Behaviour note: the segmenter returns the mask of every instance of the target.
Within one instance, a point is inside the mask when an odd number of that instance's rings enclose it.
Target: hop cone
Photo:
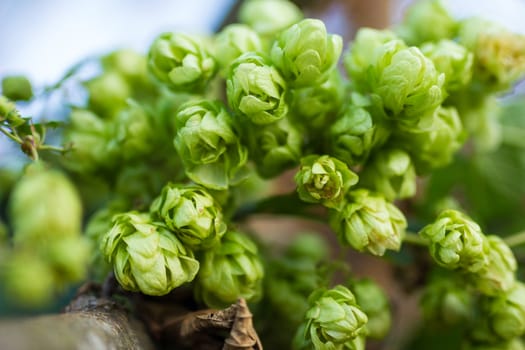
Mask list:
[[[179,240],[185,245],[195,248],[208,248],[218,243],[221,237],[226,231],[226,225],[223,220],[221,208],[210,194],[203,188],[192,186],[184,186],[168,185],[163,188],[160,196],[155,199],[151,205],[150,211],[154,219],[165,223],[168,229],[172,230]]]
[[[516,282],[516,284],[507,292],[486,300],[485,311],[488,318],[489,326],[493,333],[502,339],[506,340],[510,340],[514,338],[523,336],[525,333],[525,285],[520,282]]]
[[[336,233],[340,241],[351,246],[359,251],[367,251],[371,254],[381,256],[385,253],[386,249],[399,250],[401,245],[403,235],[407,225],[404,215],[393,204],[388,202],[382,197],[372,193],[364,189],[359,189],[350,192],[344,205],[341,211],[332,211],[330,218],[330,225]]]
[[[302,11],[293,3],[289,1],[273,0],[248,0],[243,2],[239,12],[239,18],[240,22],[249,26],[258,33],[266,38],[273,40],[275,35],[303,18]]]
[[[244,234],[234,231],[228,231],[223,237],[220,244],[213,249],[204,251],[201,260],[201,268],[198,275],[196,288],[197,298],[201,299],[207,306],[220,308],[233,303],[239,298],[244,298],[247,300],[256,300],[261,297],[262,280],[264,273],[263,266],[259,258],[257,246]]]
[[[106,258],[113,266],[115,275],[121,286],[126,290],[137,291],[150,295],[164,295],[182,284],[193,280],[199,269],[199,262],[193,258],[193,253],[189,250],[169,231],[162,225],[151,222],[149,215],[133,212],[116,215],[113,220],[113,228],[103,237],[101,247]]]
[[[375,339],[381,339],[385,337],[389,331],[391,326],[391,316],[390,307],[387,295],[385,293],[376,283],[369,279],[361,279],[351,283],[350,288],[353,292],[356,298],[357,303],[363,312],[367,315],[368,319],[366,326],[366,336]]]
[[[234,23],[227,26],[215,36],[215,57],[224,72],[227,72],[232,62],[243,54],[249,52],[263,52],[263,44],[258,34],[248,26]]]

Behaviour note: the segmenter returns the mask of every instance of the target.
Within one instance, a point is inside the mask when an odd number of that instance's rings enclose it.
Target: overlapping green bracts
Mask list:
[[[195,260],[192,251],[185,247],[181,241],[161,223],[152,222],[148,214],[132,212],[117,215],[113,219],[113,227],[102,239],[101,248],[106,258],[113,266],[114,273],[120,285],[125,289],[131,291],[138,291],[150,295],[164,295],[182,284],[193,280],[199,269],[199,262]]]

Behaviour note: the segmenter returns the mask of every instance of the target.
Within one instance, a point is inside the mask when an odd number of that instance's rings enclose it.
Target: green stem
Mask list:
[[[511,235],[505,238],[504,237],[504,242],[510,247],[515,247],[525,243],[525,231],[523,231]]]
[[[403,242],[419,246],[428,246],[428,244],[427,240],[426,240],[415,233],[407,231],[404,237],[403,238]]]
[[[53,146],[49,145],[42,145],[37,149],[41,150],[50,151],[54,151],[58,152],[63,153],[67,150],[66,149],[62,147]]]
[[[5,128],[0,127],[0,132],[1,132],[9,138],[15,142],[19,144],[22,144],[23,141],[17,136],[11,133],[4,129]]]

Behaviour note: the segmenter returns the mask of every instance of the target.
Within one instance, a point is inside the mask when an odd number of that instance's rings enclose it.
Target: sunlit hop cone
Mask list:
[[[389,331],[391,326],[391,316],[390,307],[387,295],[385,293],[375,282],[370,279],[362,279],[351,282],[350,287],[356,298],[356,301],[360,308],[368,316],[368,321],[365,327],[366,329],[366,336],[370,338],[381,339],[385,337]]]
[[[280,33],[271,50],[271,57],[272,61],[282,74],[285,79],[294,87],[309,86],[320,83],[326,80],[328,75],[338,62],[342,49],[342,38],[338,35],[328,34],[324,24],[321,20],[315,19],[304,19]]]
[[[148,66],[151,73],[160,81],[174,91],[199,92],[203,90],[214,75],[217,67],[215,60],[207,50],[205,41],[200,38],[180,33],[164,33],[157,37],[150,48],[148,58]]]
[[[239,298],[243,298],[247,300],[256,300],[261,297],[262,280],[264,273],[263,266],[258,255],[258,249],[254,242],[244,234],[230,230],[223,237],[220,244],[214,248],[204,251],[201,258],[201,267],[196,282],[196,292],[197,298],[203,301],[207,306],[220,308],[233,303]]]
[[[313,203],[320,203],[325,206],[331,208],[338,208],[340,207],[349,188],[357,183],[358,177],[355,173],[350,170],[346,164],[335,158],[325,155],[321,156],[315,155],[311,155],[301,159],[301,166],[295,176],[295,180],[299,196],[303,201]]]
[[[258,33],[246,25],[234,23],[227,26],[223,29],[215,36],[214,45],[214,55],[221,68],[221,72],[226,75],[232,62],[243,54],[249,52],[263,52],[263,45]]]
[[[138,291],[150,295],[164,295],[182,284],[193,280],[199,269],[199,262],[194,259],[192,251],[188,250],[163,224],[153,223],[148,214],[130,212],[115,216],[113,220],[113,228],[103,237],[101,247],[106,258],[113,266],[115,276],[122,287],[130,291]]]
[[[400,210],[394,205],[385,200],[385,198],[377,194],[372,193],[365,189],[359,189],[350,192],[341,211],[332,211],[330,218],[330,225],[336,233],[340,241],[344,244],[350,245],[358,251],[366,251],[374,255],[382,256],[387,249],[398,251],[400,249],[403,235],[407,225],[406,219]]]
[[[444,210],[437,218],[435,222],[424,227],[419,233],[424,238],[428,240],[430,244],[429,248],[432,256],[439,265],[449,269],[455,269],[460,268],[474,273],[478,272],[484,268],[488,262],[488,243],[478,224],[477,224],[464,214],[455,210]]]
[[[271,65],[268,61],[261,56],[255,53],[246,53],[232,63],[229,75],[227,81],[227,96],[229,105],[233,110],[244,118],[256,124],[267,124],[275,122],[285,117],[288,112],[288,106],[285,99],[286,83],[276,68]]]
[[[15,245],[32,245],[36,246],[51,239],[71,237],[77,237],[81,231],[82,209],[81,201],[75,188],[66,176],[60,171],[47,168],[43,163],[34,163],[27,167],[23,176],[15,186],[10,198],[10,214],[11,222],[15,235],[14,239]]]
[[[328,349],[343,349],[348,348],[353,349],[356,347],[348,346],[356,339],[366,333],[367,315],[360,309],[352,292],[342,285],[339,285],[330,290],[322,289],[316,290],[309,298],[310,309],[307,312],[305,319],[306,323],[303,335],[306,341],[310,343],[312,348],[317,350]]]
[[[178,111],[175,122],[177,131],[174,141],[175,147],[182,160],[187,176],[195,182],[209,188],[221,190],[227,188],[231,184],[235,184],[244,179],[247,174],[246,164],[248,157],[247,148],[240,143],[238,128],[222,103],[203,100],[187,102]]]
[[[203,188],[195,186],[185,186],[168,184],[163,189],[160,196],[155,199],[151,205],[150,212],[155,220],[164,222],[169,229],[173,231],[183,244],[195,248],[207,248],[217,244],[222,236],[226,231],[226,225],[224,222],[221,208],[211,195]]]
[[[361,175],[361,183],[362,185],[382,194],[386,199],[391,201],[402,198],[408,198],[414,196],[416,192],[416,172],[410,156],[405,151],[394,148],[390,148],[383,151],[379,151],[376,156],[366,164]]]

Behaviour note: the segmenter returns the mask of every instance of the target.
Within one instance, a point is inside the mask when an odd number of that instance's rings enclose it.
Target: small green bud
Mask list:
[[[432,60],[438,72],[445,74],[445,80],[444,87],[446,91],[450,92],[459,90],[465,87],[470,81],[472,77],[474,55],[463,46],[451,40],[442,40],[436,43],[427,43],[420,48],[423,54]]]
[[[326,207],[336,209],[340,207],[349,188],[358,182],[358,176],[348,168],[346,164],[335,158],[325,155],[321,156],[315,155],[310,155],[301,159],[301,165],[295,176],[295,181],[297,185],[297,191],[302,201],[313,203],[320,203]]]
[[[361,184],[371,189],[384,195],[385,198],[390,201],[397,199],[409,198],[415,195],[416,191],[416,175],[414,166],[409,155],[404,151],[394,148],[386,148],[388,149],[378,151],[377,155],[367,163],[361,174]]]
[[[310,309],[306,312],[306,326],[304,330],[304,336],[307,342],[311,342],[312,348],[317,350],[328,349],[343,349],[343,346],[360,336],[365,334],[368,319],[366,314],[360,308],[356,302],[356,298],[349,289],[341,285],[339,285],[329,290],[323,289],[316,290],[309,298]]]
[[[477,18],[473,18],[461,22],[459,33],[459,43],[463,45],[474,53],[474,76],[486,85],[490,90],[503,90],[508,88],[520,79],[525,75],[525,36],[507,31],[506,29],[492,22]]]
[[[434,113],[434,121],[431,128],[423,130],[404,131],[396,135],[394,142],[409,152],[416,167],[418,173],[428,173],[430,170],[443,167],[449,164],[452,160],[454,155],[461,147],[465,139],[466,134],[463,128],[461,120],[457,111],[454,107],[440,107]]]
[[[385,293],[375,282],[369,279],[361,279],[351,283],[350,288],[353,292],[356,298],[357,303],[363,312],[367,315],[368,319],[366,326],[366,336],[375,339],[381,339],[385,337],[389,331],[391,326],[391,316],[390,307],[387,295]]]
[[[164,222],[168,228],[173,231],[175,235],[184,244],[193,248],[208,248],[217,244],[226,231],[226,225],[223,220],[222,209],[210,194],[203,188],[195,186],[184,186],[168,184],[163,189],[159,197],[156,198],[151,205],[150,210],[152,217],[156,220]]]
[[[16,76],[7,76],[2,79],[2,94],[9,99],[16,101],[28,101],[33,97],[33,93],[31,84],[27,77],[18,75]]]
[[[341,54],[343,44],[342,39],[339,35],[328,35],[324,24],[321,20],[315,19],[304,19],[280,33],[271,50],[271,59],[275,66],[279,69],[283,76],[290,85],[294,87],[298,87],[311,86],[325,81],[337,63]]]
[[[217,61],[224,72],[228,71],[232,62],[243,54],[249,52],[263,52],[263,45],[258,34],[248,26],[235,23],[227,26],[215,36],[215,56]]]
[[[489,326],[495,335],[505,340],[510,340],[516,337],[520,337],[525,334],[525,285],[518,281],[507,293],[501,293],[493,298],[489,298],[484,305],[486,318],[488,316]]]
[[[43,163],[33,163],[26,168],[24,174],[15,186],[11,195],[9,203],[11,224],[15,233],[15,244],[23,246],[28,245],[36,246],[52,238],[58,238],[75,237],[81,232],[82,206],[77,190],[69,180],[61,171],[47,168]]]
[[[0,94],[0,123],[7,121],[11,127],[16,127],[21,125],[26,122],[22,117],[16,107],[15,103],[10,100],[6,97]]]
[[[416,2],[410,7],[402,24],[398,31],[399,35],[410,45],[418,45],[430,41],[438,41],[442,39],[453,39],[457,30],[457,23],[442,4],[440,0],[425,0]]]
[[[402,212],[394,205],[386,201],[384,197],[373,193],[365,189],[359,189],[350,192],[347,197],[347,201],[344,205],[341,211],[332,211],[330,214],[330,224],[332,228],[336,233],[339,239],[343,244],[350,245],[358,251],[367,251],[374,255],[382,256],[387,249],[398,251],[401,246],[402,240],[407,224],[406,220]]]
[[[182,284],[193,280],[199,269],[199,262],[195,260],[191,251],[185,248],[183,244],[169,231],[162,225],[151,222],[149,215],[135,212],[130,212],[123,214],[116,215],[113,220],[113,228],[103,237],[101,247],[106,258],[113,266],[116,279],[124,289],[131,291],[139,291],[148,295],[164,295]]]
[[[5,288],[6,294],[10,297],[9,300],[15,300],[18,304],[30,307],[44,306],[53,300],[55,291],[55,286],[54,273],[51,267],[40,257],[30,252],[22,251],[18,251],[9,256],[6,264],[2,269],[2,288]]]
[[[349,105],[331,126],[327,135],[330,153],[348,165],[351,166],[363,163],[368,157],[371,151],[385,143],[390,134],[390,131],[378,124],[374,123],[371,114],[365,109],[357,106]]]
[[[157,37],[150,48],[148,56],[148,66],[151,73],[161,82],[174,91],[191,92],[202,92],[216,72],[216,63],[214,58],[208,53],[205,42],[196,36],[192,36],[181,33],[164,33]]]
[[[126,100],[131,97],[131,91],[130,87],[123,76],[114,71],[108,71],[85,83],[89,95],[88,106],[94,113],[104,118],[112,119],[119,111],[126,107]]]
[[[197,277],[196,284],[196,288],[197,298],[202,300],[207,306],[218,308],[224,307],[233,303],[239,298],[243,298],[254,301],[259,299],[261,295],[262,280],[264,273],[263,266],[259,258],[257,245],[244,234],[230,230],[222,237],[220,245],[212,249],[204,251],[201,261],[201,268]]]
[[[473,295],[466,287],[462,280],[454,276],[444,275],[430,280],[425,287],[420,300],[420,303],[423,313],[425,319],[438,325],[458,325],[462,322],[466,322],[470,321],[473,313],[474,301]]]
[[[444,210],[437,218],[435,222],[424,227],[418,234],[430,242],[430,253],[437,264],[448,269],[455,269],[460,268],[470,272],[476,273],[483,269],[488,262],[488,243],[478,224],[471,220],[467,215],[455,210]]]
[[[236,125],[222,103],[203,100],[186,102],[178,111],[175,122],[177,131],[174,141],[175,147],[184,165],[187,176],[196,183],[217,190],[227,189],[230,184],[237,184],[246,177],[247,173],[246,163],[248,158],[248,153],[246,147],[241,145]]]
[[[271,66],[263,57],[255,53],[245,53],[232,63],[229,76],[226,82],[227,94],[229,106],[235,111],[253,123],[262,125],[273,123],[285,117],[288,112],[288,106],[285,100],[286,85],[285,81],[275,67]]]
[[[298,125],[305,125],[315,138],[319,130],[329,125],[331,125],[342,107],[345,92],[344,83],[341,75],[338,70],[333,70],[326,81],[320,84],[310,87],[301,88],[292,90],[291,99],[291,116]]]
[[[248,0],[243,2],[239,12],[239,21],[249,26],[258,33],[273,40],[274,36],[281,31],[293,24],[299,21],[303,18],[302,12],[296,5],[289,1],[275,0]]]
[[[480,270],[470,276],[473,283],[479,291],[488,295],[497,295],[509,291],[515,283],[516,278],[515,275],[517,268],[517,261],[512,251],[506,243],[499,237],[494,235],[491,235],[486,238],[488,249],[487,253],[488,261]]]
[[[116,150],[110,148],[111,133],[111,129],[107,121],[103,120],[92,112],[87,110],[74,109],[71,113],[69,121],[65,126],[63,136],[63,142],[66,146],[70,145],[71,149],[66,153],[63,159],[63,164],[67,169],[77,173],[91,173],[114,164],[117,158]]]

